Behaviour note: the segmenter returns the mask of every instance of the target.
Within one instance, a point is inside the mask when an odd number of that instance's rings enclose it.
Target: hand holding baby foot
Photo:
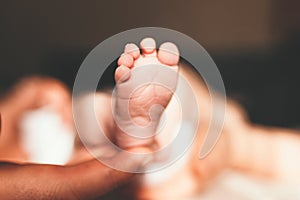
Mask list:
[[[146,38],[141,41],[140,46],[142,50],[142,55],[139,49],[135,44],[126,44],[124,52],[118,61],[118,67],[115,72],[116,88],[114,96],[114,117],[117,125],[116,142],[122,148],[130,150],[141,147],[148,147],[152,148],[155,141],[153,137],[156,133],[162,113],[169,103],[177,86],[178,72],[179,51],[175,45],[169,42],[162,44],[157,53],[155,41],[151,38]]]

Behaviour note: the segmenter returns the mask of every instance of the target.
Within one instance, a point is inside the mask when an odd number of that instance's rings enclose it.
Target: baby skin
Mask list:
[[[292,181],[294,176],[300,174],[295,170],[291,171],[286,169],[284,165],[300,166],[299,159],[295,159],[295,152],[299,152],[300,137],[296,135],[297,131],[277,128],[264,127],[255,125],[248,121],[247,116],[242,108],[236,103],[228,99],[225,119],[221,137],[211,153],[201,161],[198,157],[200,148],[211,122],[212,107],[209,92],[198,74],[187,64],[179,62],[179,51],[173,43],[163,43],[157,51],[155,41],[149,37],[140,42],[141,54],[138,47],[134,44],[126,44],[123,55],[118,59],[118,66],[115,72],[116,89],[113,96],[113,109],[116,130],[113,135],[117,145],[126,150],[137,152],[152,152],[166,144],[165,138],[155,135],[157,131],[162,114],[166,114],[167,121],[161,132],[169,134],[173,132],[172,128],[177,123],[176,118],[179,114],[173,98],[175,88],[181,86],[177,76],[182,75],[189,83],[196,96],[198,111],[201,115],[197,131],[197,138],[191,147],[179,161],[170,167],[154,173],[141,175],[118,190],[112,192],[113,197],[120,195],[129,199],[185,199],[194,195],[207,187],[218,173],[224,169],[229,168],[275,180]],[[106,99],[109,103],[110,97],[98,95],[99,100]],[[285,146],[292,145],[295,151],[290,153]],[[289,160],[285,160],[280,155],[290,154]],[[271,162],[263,162],[267,157]],[[189,101],[180,103],[189,104]],[[254,144],[258,147],[253,149]],[[274,145],[278,147],[274,150]],[[256,144],[264,144],[259,146]]]
[[[125,45],[124,54],[118,59],[118,66],[115,72],[116,89],[114,97],[114,118],[116,123],[117,131],[115,137],[117,145],[122,148],[128,150],[135,151],[144,149],[145,147],[154,150],[156,143],[154,138],[162,113],[168,105],[172,97],[177,85],[178,71],[179,52],[177,48],[174,44],[169,42],[162,44],[157,52],[155,41],[151,38],[146,38],[141,41],[140,46],[142,53],[140,53],[140,49],[133,43]]]
[[[173,127],[177,124],[177,118],[180,114],[174,102],[174,93],[178,85],[179,73],[179,51],[175,44],[168,42],[162,44],[157,50],[155,41],[151,38],[145,38],[140,43],[140,48],[135,44],[127,44],[124,49],[124,53],[120,56],[114,76],[115,77],[116,87],[112,97],[113,104],[112,108],[115,128],[109,128],[108,132],[115,134],[111,137],[119,147],[125,150],[137,153],[145,153],[153,152],[170,142],[170,135],[175,134]],[[150,179],[156,179],[155,176],[160,177],[158,181],[154,184],[149,184],[143,180],[147,175],[142,175],[138,178],[124,186],[127,199],[131,199],[133,195],[143,199],[162,197],[173,198],[173,195],[183,197],[194,192],[199,190],[203,185],[196,183],[200,178],[205,179],[210,179],[211,175],[216,171],[207,172],[204,178],[202,172],[204,168],[209,168],[208,164],[199,164],[197,154],[199,150],[199,140],[196,145],[194,145],[180,164],[172,169],[168,168],[159,174],[161,172],[154,173],[154,177],[150,174]],[[180,73],[188,80],[193,87],[194,92],[205,87],[198,85],[194,76],[188,76],[192,73],[184,68]],[[201,110],[210,113],[209,106],[209,95],[200,93],[199,96],[205,99],[201,104]],[[97,102],[107,102],[104,104],[109,104],[111,98],[104,95],[99,95]],[[166,113],[166,124],[162,128],[159,125],[162,115]],[[179,190],[173,191],[174,187],[168,187],[175,183],[180,183]],[[221,148],[217,148],[220,156],[226,153],[221,144]],[[200,133],[204,132],[208,126],[204,125],[196,131]],[[122,192],[118,191],[114,191],[112,195],[125,194]],[[222,168],[225,165],[222,158],[222,164],[218,163],[218,168]],[[99,120],[107,118],[112,118],[102,116]],[[103,113],[103,107],[101,111],[95,112]],[[167,139],[162,137],[162,135],[167,136]],[[168,173],[168,178],[163,177]],[[134,192],[128,192],[133,188]],[[205,115],[204,119],[210,118]],[[188,105],[189,102],[182,102]],[[159,128],[160,134],[157,134]],[[174,171],[170,173],[165,171]]]

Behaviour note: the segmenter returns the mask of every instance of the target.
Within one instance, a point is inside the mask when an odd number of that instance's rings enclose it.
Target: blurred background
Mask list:
[[[145,1],[127,0],[117,1],[113,0],[107,1],[21,1],[11,0],[9,1],[1,1],[0,14],[0,91],[2,95],[10,88],[13,83],[22,77],[35,74],[48,75],[53,76],[63,81],[71,88],[77,71],[86,55],[97,45],[107,38],[122,31],[133,28],[150,26],[170,28],[186,34],[196,40],[207,50],[218,66],[224,81],[228,96],[237,100],[246,108],[252,121],[256,123],[296,128],[300,126],[300,120],[298,116],[300,112],[300,95],[299,91],[300,81],[300,63],[298,55],[300,51],[300,0],[250,0],[246,1],[234,0],[221,1],[217,0],[198,0],[184,1],[180,0],[164,1],[157,0]]]

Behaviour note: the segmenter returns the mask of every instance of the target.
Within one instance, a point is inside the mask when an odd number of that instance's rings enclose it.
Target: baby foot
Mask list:
[[[118,66],[115,73],[116,88],[114,92],[114,103],[113,107],[115,120],[117,127],[116,137],[115,137],[117,145],[124,149],[130,149],[138,147],[152,147],[155,142],[154,138],[159,124],[162,113],[169,103],[177,86],[178,72],[179,51],[173,43],[167,42],[161,45],[158,51],[156,49],[156,44],[153,38],[145,38],[139,43],[143,54],[140,54],[140,49],[134,44],[126,44],[124,51],[118,61]]]

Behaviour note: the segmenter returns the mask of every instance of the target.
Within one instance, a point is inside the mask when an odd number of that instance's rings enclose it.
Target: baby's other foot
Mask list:
[[[156,133],[162,113],[169,103],[177,86],[179,53],[178,48],[174,44],[169,42],[163,43],[157,52],[155,40],[151,38],[145,38],[140,42],[141,54],[139,49],[135,44],[131,43],[126,45],[124,51],[118,61],[118,66],[115,72],[116,89],[114,95],[114,103],[113,107],[117,130],[115,139],[118,146],[124,149],[130,149],[142,147],[149,147],[153,148],[155,141],[153,137]]]

